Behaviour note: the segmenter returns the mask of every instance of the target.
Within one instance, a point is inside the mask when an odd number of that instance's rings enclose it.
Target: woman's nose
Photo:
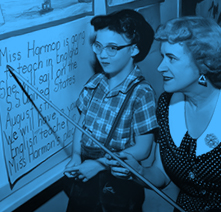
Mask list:
[[[157,69],[159,73],[160,72],[163,72],[168,70],[168,68],[166,64],[165,63],[164,59],[163,59]]]

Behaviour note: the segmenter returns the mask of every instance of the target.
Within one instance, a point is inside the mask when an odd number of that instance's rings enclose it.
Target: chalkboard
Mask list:
[[[46,176],[47,171],[59,164],[70,156],[71,152],[71,143],[75,127],[71,124],[38,95],[33,91],[23,82],[21,82],[24,88],[28,93],[40,111],[38,113],[5,66],[10,65],[20,75],[38,90],[43,95],[54,104],[71,119],[76,121],[78,117],[78,113],[75,104],[75,102],[84,84],[93,73],[91,63],[93,56],[89,41],[89,22],[92,17],[85,17],[75,21],[9,38],[0,41],[0,68],[1,72],[0,87],[0,131],[1,135],[0,150],[0,207],[7,198],[15,192],[33,182],[40,176]],[[39,186],[34,184],[36,188]]]

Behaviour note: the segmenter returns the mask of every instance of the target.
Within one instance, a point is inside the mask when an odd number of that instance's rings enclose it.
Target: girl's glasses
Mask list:
[[[112,57],[116,55],[118,53],[116,52],[126,47],[133,45],[133,42],[132,44],[124,45],[120,46],[108,45],[104,47],[103,46],[103,45],[97,42],[93,43],[92,47],[95,54],[100,55],[104,49],[105,49],[108,56]]]

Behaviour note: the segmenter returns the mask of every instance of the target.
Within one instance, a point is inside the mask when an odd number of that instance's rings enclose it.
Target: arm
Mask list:
[[[170,182],[170,180],[165,171],[163,167],[163,165],[161,159],[159,145],[160,144],[156,144],[156,147],[154,160],[152,166],[145,168],[142,167],[140,170],[140,174],[142,175],[149,181],[154,185],[159,188],[163,188],[167,186]]]
[[[140,165],[135,158],[131,157],[133,156],[125,152],[121,152],[119,155],[120,158],[126,158],[125,162],[141,175],[143,176],[154,185],[159,188],[163,188],[169,184],[170,180],[166,173],[165,173],[161,160],[159,148],[159,144],[156,144],[156,148],[152,150],[156,152],[154,152],[154,160],[151,166],[147,167],[147,168]],[[118,162],[115,160],[109,160],[108,159],[107,164],[113,167],[111,169],[113,175],[117,177],[123,177],[128,178],[128,169],[124,168],[121,166],[119,166]],[[146,187],[148,185],[145,185],[142,181],[135,177],[135,181],[142,185]]]
[[[152,148],[154,138],[154,134],[152,133],[147,133],[147,134],[136,136],[135,139],[136,144],[135,145],[124,150],[121,152],[125,152],[130,154],[138,161],[139,161],[143,160],[149,156]]]
[[[69,167],[80,164],[81,162],[81,146],[80,139],[81,141],[82,132],[76,128],[75,127],[75,131],[73,139],[72,148],[72,154],[70,162],[68,163],[66,167]],[[85,116],[82,112],[81,114],[78,121],[78,125],[82,127],[83,125],[83,123]]]
[[[67,177],[76,177],[80,179],[84,182],[88,181],[90,179],[95,176],[95,175],[101,171],[106,169],[107,168],[106,164],[107,158],[100,158],[96,160],[89,159],[84,161],[85,162],[81,163],[81,145],[80,141],[81,139],[82,133],[80,130],[76,129],[74,136],[74,139],[72,147],[72,156],[70,161],[67,165],[64,171]],[[83,120],[84,122],[85,115],[81,114],[78,123],[81,127],[83,124]]]
[[[147,87],[147,88],[142,85],[139,89],[136,94],[136,99],[134,103],[133,104],[133,114],[131,122],[131,130],[135,136],[135,145],[124,150],[122,151],[128,153],[132,155],[137,161],[140,161],[145,159],[149,157],[153,144],[155,131],[158,127],[155,111],[155,99],[154,92]]]
[[[66,165],[66,167],[64,171],[67,177],[78,177],[80,180],[81,178],[84,183],[90,179],[94,176],[99,172],[106,169],[107,168],[106,164],[107,158],[100,158],[96,160],[85,160],[82,164],[81,157],[81,138],[83,133],[79,130],[76,128],[75,130],[72,147],[72,154],[70,162]],[[84,122],[85,116],[82,112],[81,114],[78,121],[78,125],[82,127]]]

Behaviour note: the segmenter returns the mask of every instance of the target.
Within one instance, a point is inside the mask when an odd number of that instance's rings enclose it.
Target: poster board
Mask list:
[[[70,21],[50,27],[35,30],[28,28],[31,31],[22,35],[20,30],[16,31],[16,36],[9,36],[15,33],[6,33],[4,39],[0,40],[0,68],[1,72],[0,89],[0,163],[1,170],[0,181],[0,207],[2,211],[11,211],[63,176],[63,171],[66,164],[71,153],[71,145],[73,133],[75,128],[47,103],[44,101],[22,82],[23,87],[24,87],[45,118],[45,121],[36,110],[6,68],[6,65],[10,65],[24,78],[36,88],[50,101],[66,114],[75,122],[78,118],[78,113],[75,106],[75,102],[84,84],[93,73],[91,66],[92,56],[93,55],[89,41],[89,24],[91,16],[80,18],[74,21]],[[48,123],[54,131],[49,130]]]
[[[59,0],[25,0],[21,1],[17,0],[1,0],[0,5],[0,40],[11,36],[15,36],[20,35],[37,30],[46,28],[69,22],[77,19],[83,17],[94,14],[94,0],[65,0],[67,1]]]

